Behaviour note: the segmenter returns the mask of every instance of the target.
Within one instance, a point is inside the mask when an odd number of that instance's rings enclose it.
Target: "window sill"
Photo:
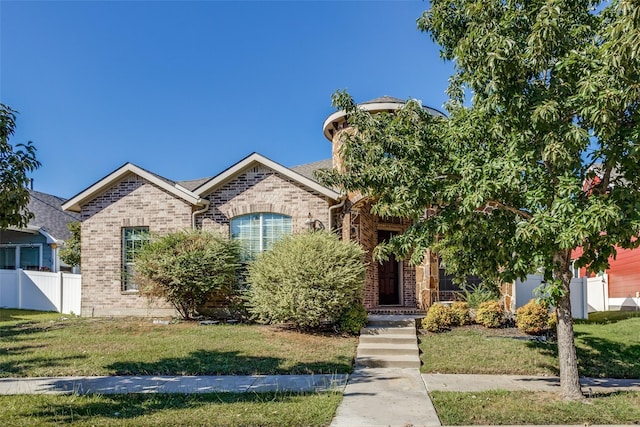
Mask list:
[[[122,292],[121,290],[121,295],[137,295],[139,294],[139,290],[123,290]]]

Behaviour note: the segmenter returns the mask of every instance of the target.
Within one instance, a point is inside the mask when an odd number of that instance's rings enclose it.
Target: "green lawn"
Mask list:
[[[358,338],[315,334],[306,334],[258,325],[221,325],[201,326],[194,322],[182,322],[165,325],[153,324],[150,319],[119,319],[75,318],[58,314],[2,309],[0,313],[0,377],[100,375],[216,375],[350,373]]]
[[[341,398],[339,393],[290,394],[276,393],[265,393],[261,394],[247,393],[239,394],[223,393],[219,394],[140,394],[79,396],[75,395],[44,395],[0,396],[0,418],[4,426],[55,426],[63,424],[78,426],[324,426],[329,425]]]
[[[615,393],[591,397],[582,402],[564,402],[555,393],[510,391],[489,391],[471,393],[449,392],[431,392],[431,397],[443,425],[558,424],[632,424],[640,421],[640,393]],[[420,345],[424,372],[493,374],[558,375],[557,350],[555,343],[532,341],[511,330],[493,330],[475,326],[455,329],[447,333],[422,335]],[[593,313],[587,321],[577,321],[574,328],[580,375],[593,377],[640,378],[640,314],[632,312]]]
[[[422,352],[422,372],[498,374],[547,375],[558,375],[557,346],[552,342],[539,342],[522,337],[505,335],[504,330],[495,330],[478,327],[466,327],[439,334],[431,334],[421,337],[420,347]],[[581,376],[623,378],[640,378],[640,317],[634,312],[625,314],[597,313],[591,320],[577,322],[574,328],[576,337],[576,346]]]
[[[599,424],[634,424],[640,420],[640,393],[616,393],[589,398],[584,402],[564,402],[556,393],[516,391],[487,391],[471,393],[437,392],[429,393],[443,425],[506,425],[529,424],[535,425],[556,424],[582,425]]]

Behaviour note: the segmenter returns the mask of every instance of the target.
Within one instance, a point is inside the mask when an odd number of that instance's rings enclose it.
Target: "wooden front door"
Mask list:
[[[396,305],[400,304],[399,273],[398,263],[394,255],[391,255],[387,261],[385,261],[378,265],[378,279],[379,301],[379,305]],[[387,240],[392,236],[392,232],[388,231],[378,230],[378,242],[380,243]]]

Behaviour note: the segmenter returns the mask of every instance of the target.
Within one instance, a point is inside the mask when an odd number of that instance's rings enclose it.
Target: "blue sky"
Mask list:
[[[0,0],[0,101],[19,111],[13,144],[32,140],[43,166],[33,174],[36,190],[69,198],[129,161],[171,179],[182,180],[213,176],[255,151],[289,167],[331,157],[331,146],[322,133],[322,123],[333,110],[330,96],[338,89],[347,89],[358,103],[384,95],[421,99],[425,105],[440,109],[446,99],[445,90],[453,65],[443,62],[428,35],[418,32],[415,21],[429,4],[418,0],[394,1],[76,1],[22,1]]]

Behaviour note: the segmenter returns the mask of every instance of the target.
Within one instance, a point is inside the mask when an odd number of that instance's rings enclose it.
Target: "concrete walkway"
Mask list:
[[[338,408],[331,427],[376,426],[441,426],[440,421],[430,399],[419,369],[420,363],[415,325],[415,316],[370,316],[367,327],[362,330],[360,343],[358,347],[354,372],[350,377],[345,388],[342,401]]]
[[[235,393],[279,391],[284,392],[313,392],[333,390],[342,391],[346,383],[348,375],[275,375],[235,376],[117,376],[83,377],[21,378],[0,378],[0,395],[29,394],[67,394],[71,393],[84,394],[152,393],[200,393],[231,392]]]
[[[448,374],[421,374],[429,392],[430,391],[477,392],[490,390],[525,391],[536,391],[559,392],[560,386],[560,381],[558,377],[531,376],[503,375],[470,375]],[[579,380],[584,394],[592,392],[635,391],[640,392],[640,379],[583,378]]]
[[[286,392],[318,392],[332,390],[344,391],[344,396],[331,425],[332,427],[375,426],[395,426],[402,427],[437,426],[441,425],[427,391],[445,391],[474,392],[486,390],[521,390],[558,392],[560,380],[556,377],[484,375],[420,374],[416,368],[377,368],[357,367],[350,376],[343,375],[203,376],[133,376],[87,377],[23,378],[0,378],[0,395],[33,394],[76,394],[155,393],[209,393],[232,392],[236,393],[277,391]],[[625,390],[640,392],[640,379],[615,379],[581,378],[584,393]]]
[[[363,368],[356,368],[349,380],[345,389],[342,402],[338,408],[331,427],[376,426],[410,426],[414,427],[423,426],[441,426],[440,421],[432,404],[418,369],[412,368]]]

